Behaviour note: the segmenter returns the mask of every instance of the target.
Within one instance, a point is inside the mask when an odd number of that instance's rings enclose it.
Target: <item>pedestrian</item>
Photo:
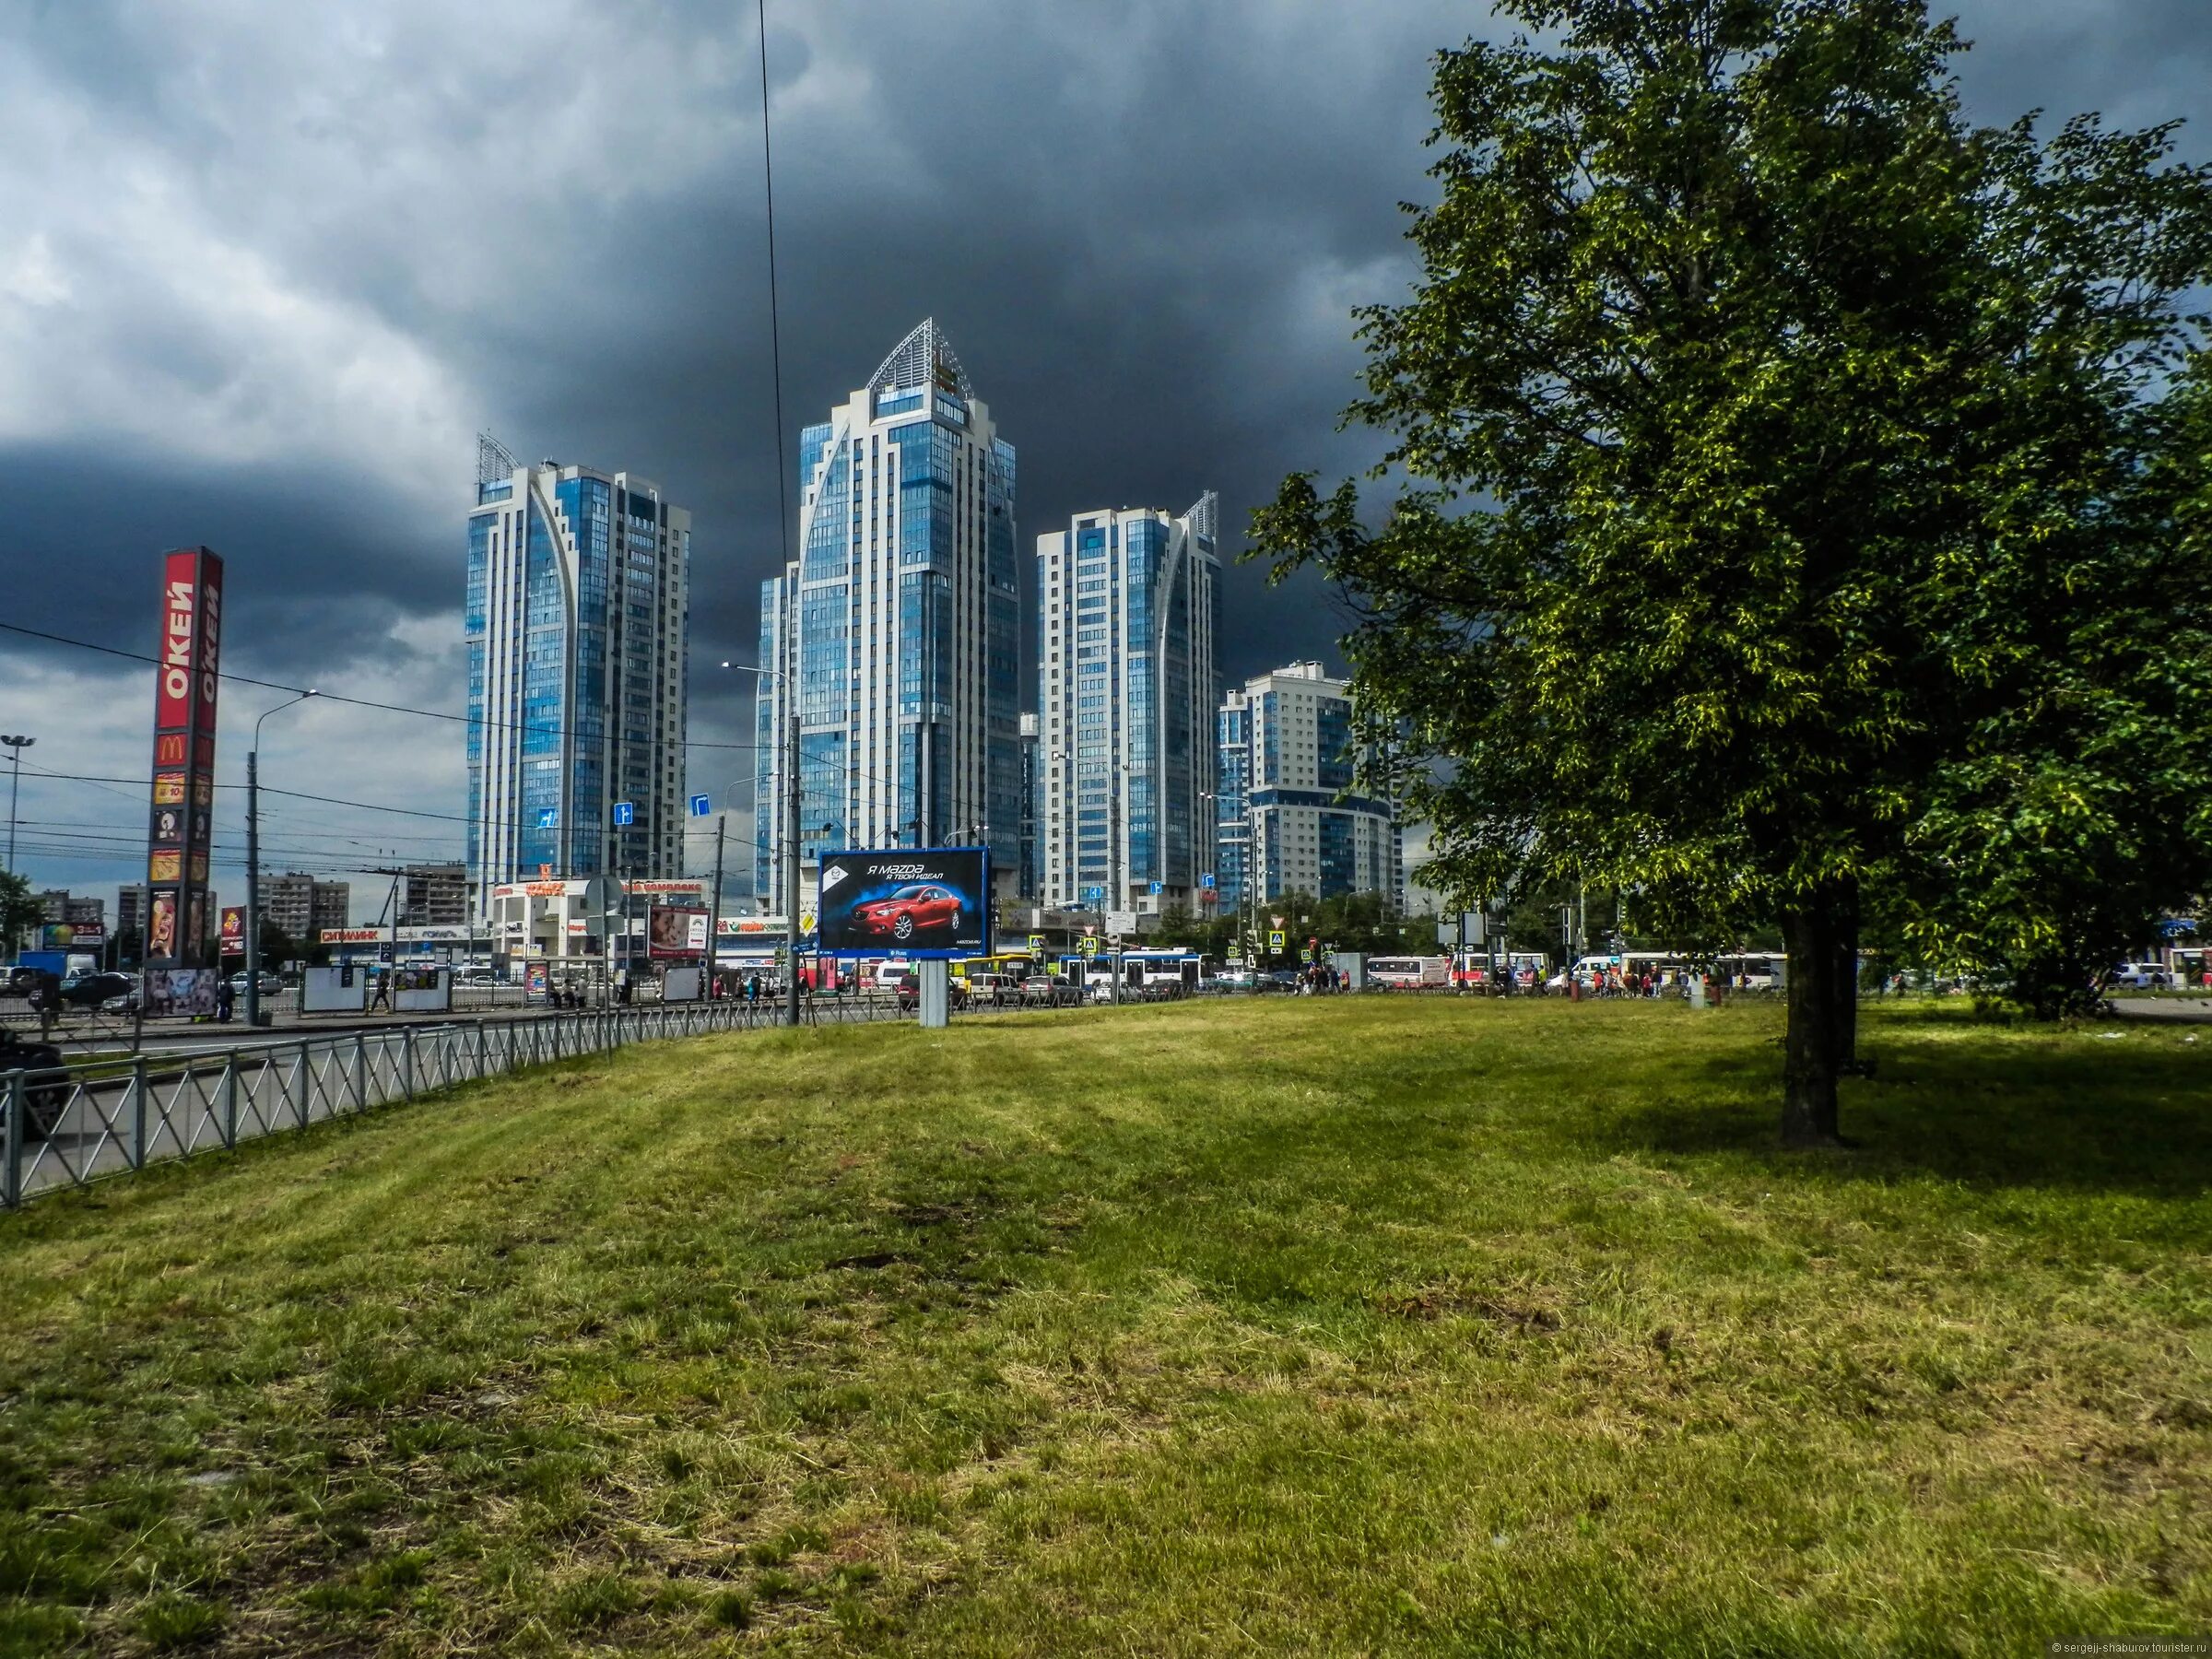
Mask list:
[[[232,1018],[234,1006],[234,992],[228,979],[220,979],[218,982],[216,997],[218,1019],[219,1023],[229,1023]]]

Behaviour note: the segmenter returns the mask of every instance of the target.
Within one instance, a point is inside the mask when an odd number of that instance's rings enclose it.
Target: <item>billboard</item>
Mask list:
[[[896,949],[912,958],[989,955],[992,925],[988,849],[970,848],[896,849],[822,853],[817,910],[820,949],[824,954],[875,955]]]
[[[143,975],[143,1002],[145,1014],[150,1018],[216,1015],[218,1008],[219,971],[212,968],[167,970],[148,969]]]
[[[40,926],[39,948],[45,950],[95,950],[104,947],[107,937],[104,924],[44,924]]]
[[[705,949],[707,913],[704,910],[667,905],[654,905],[649,912],[649,955],[653,958],[675,958],[695,956]]]
[[[223,955],[242,955],[245,951],[245,914],[243,907],[222,907],[220,914],[220,950]]]
[[[223,590],[223,562],[205,547],[171,551],[164,556],[147,869],[150,892],[147,959],[186,969],[209,961],[207,877],[214,777]]]

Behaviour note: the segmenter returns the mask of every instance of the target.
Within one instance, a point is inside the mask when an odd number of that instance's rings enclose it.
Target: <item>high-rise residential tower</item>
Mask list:
[[[1010,894],[1018,883],[1021,805],[1018,666],[1019,617],[1014,535],[1015,452],[996,431],[947,340],[925,319],[827,421],[803,429],[800,449],[799,559],[763,584],[759,664],[768,669],[758,705],[756,892],[779,910],[787,813],[782,809],[788,713],[794,677],[799,695],[800,857],[852,846],[988,844],[997,888]]]
[[[1236,885],[1223,900],[1225,910],[1297,891],[1317,898],[1376,891],[1402,909],[1406,880],[1401,830],[1391,800],[1354,792],[1358,759],[1349,684],[1326,676],[1319,664],[1300,661],[1251,680],[1225,696],[1217,717],[1218,791],[1222,803],[1221,857]]]
[[[1184,513],[1146,508],[1076,514],[1067,529],[1039,536],[1036,549],[1041,627],[1039,691],[1043,771],[1041,829],[1044,900],[1054,905],[1155,912],[1178,907],[1199,912],[1213,893],[1216,665],[1219,567],[1215,548],[1217,497],[1209,491]]]
[[[466,617],[469,681],[467,864],[482,906],[495,886],[540,875],[671,877],[682,875],[689,516],[641,477],[549,462],[525,467],[487,438],[479,441],[477,505],[469,515]]]

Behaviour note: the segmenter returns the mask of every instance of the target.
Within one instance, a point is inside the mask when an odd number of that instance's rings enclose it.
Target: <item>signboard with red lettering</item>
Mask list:
[[[221,559],[207,547],[174,550],[164,556],[159,642],[157,656],[153,777],[147,875],[150,886],[148,961],[189,969],[212,961],[207,888],[223,592]]]

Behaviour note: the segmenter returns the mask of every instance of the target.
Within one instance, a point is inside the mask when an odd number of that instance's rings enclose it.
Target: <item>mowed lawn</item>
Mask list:
[[[1853,1153],[1801,1157],[1774,1149],[1775,1009],[1375,999],[1275,999],[695,1040],[574,1064],[36,1205],[0,1229],[0,1649],[17,1653],[1235,1654],[2027,1653],[2046,1636],[2212,1630],[2212,1044],[2179,1029],[2026,1033],[1924,1011],[1867,1018],[1878,1079],[1846,1085]]]

